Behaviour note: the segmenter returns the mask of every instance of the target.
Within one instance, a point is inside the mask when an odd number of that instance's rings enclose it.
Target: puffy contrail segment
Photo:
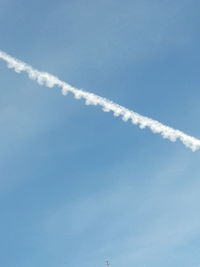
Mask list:
[[[178,130],[172,128],[168,126],[164,125],[157,121],[147,117],[141,115],[135,112],[104,98],[89,92],[78,89],[73,87],[65,82],[61,81],[56,77],[46,72],[41,72],[33,68],[29,65],[19,60],[18,60],[2,51],[0,51],[0,59],[4,60],[7,64],[9,68],[14,69],[16,73],[25,72],[28,74],[29,78],[37,81],[41,85],[45,85],[51,88],[55,86],[60,87],[63,95],[66,95],[69,91],[73,94],[76,99],[84,99],[87,106],[88,105],[98,105],[102,107],[103,111],[107,112],[112,111],[115,116],[121,116],[122,120],[126,121],[131,120],[132,124],[139,125],[140,128],[148,127],[154,133],[161,133],[162,137],[174,142],[178,139],[187,147],[194,151],[198,150],[200,147],[200,140],[186,134]]]

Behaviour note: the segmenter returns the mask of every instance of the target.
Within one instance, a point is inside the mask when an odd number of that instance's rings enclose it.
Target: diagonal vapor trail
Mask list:
[[[161,134],[163,138],[169,139],[170,141],[174,142],[178,139],[187,147],[194,151],[198,150],[200,147],[200,140],[194,137],[188,135],[176,129],[174,129],[159,122],[150,118],[141,115],[135,112],[117,104],[109,100],[92,93],[82,90],[76,88],[72,86],[67,83],[62,81],[58,78],[46,72],[42,72],[35,69],[31,66],[13,57],[2,51],[0,51],[0,59],[6,62],[9,68],[13,68],[17,73],[24,72],[28,74],[29,78],[37,81],[41,85],[45,85],[51,88],[55,86],[60,87],[63,95],[66,95],[69,91],[73,94],[76,99],[84,99],[87,106],[88,105],[98,105],[102,107],[103,111],[107,112],[112,111],[115,116],[121,116],[123,121],[131,120],[132,124],[139,125],[140,128],[148,127],[153,133],[157,133]]]

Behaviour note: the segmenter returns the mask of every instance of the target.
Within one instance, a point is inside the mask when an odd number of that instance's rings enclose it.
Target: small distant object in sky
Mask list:
[[[109,267],[110,265],[109,261],[106,261],[106,266]]]

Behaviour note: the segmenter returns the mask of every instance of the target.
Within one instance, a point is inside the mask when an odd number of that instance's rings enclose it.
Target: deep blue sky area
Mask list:
[[[173,143],[146,129],[142,130],[93,106],[85,106],[82,100],[77,101],[70,95],[63,98],[58,88],[49,89],[36,83],[23,74],[19,75],[7,68],[4,62],[0,60],[0,239],[0,267],[104,267],[106,259],[110,261],[112,267],[200,267],[200,215],[199,211],[200,195],[200,152],[193,153],[179,142]],[[200,0],[72,0],[50,1],[0,0],[0,49],[30,64],[40,70],[49,72],[78,88],[84,89],[112,100],[143,115],[150,117],[200,139],[200,79],[199,72],[200,52]]]

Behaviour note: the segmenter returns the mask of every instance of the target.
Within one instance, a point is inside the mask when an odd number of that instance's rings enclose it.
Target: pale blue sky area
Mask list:
[[[179,142],[173,143],[152,133],[147,129],[142,130],[107,113],[102,112],[100,108],[84,105],[83,101],[77,101],[70,95],[64,98],[57,88],[49,89],[29,80],[25,74],[18,75],[7,68],[5,62],[0,62],[0,229],[0,266],[13,267],[103,267],[107,258],[111,263],[111,267],[200,267],[200,152],[193,153]],[[153,118],[200,139],[200,104],[200,79],[199,72],[200,52],[200,1],[196,0],[82,0],[50,1],[0,0],[0,49],[32,65],[40,70],[48,71],[76,87],[84,89],[110,99],[143,115]]]

